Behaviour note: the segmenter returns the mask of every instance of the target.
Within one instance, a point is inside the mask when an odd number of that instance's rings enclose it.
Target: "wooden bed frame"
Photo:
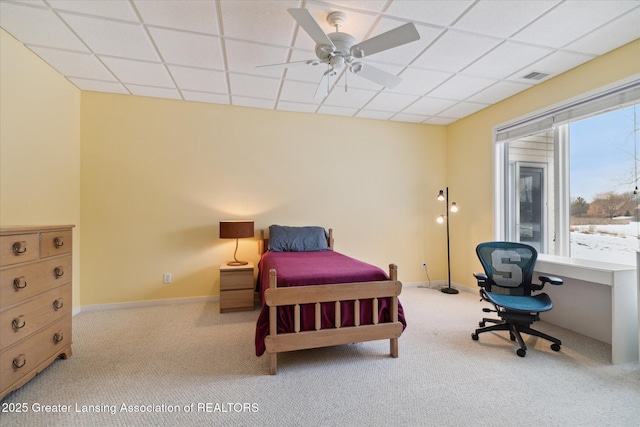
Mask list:
[[[275,269],[269,270],[269,289],[265,290],[264,296],[265,304],[269,306],[269,321],[270,331],[265,340],[266,351],[270,354],[270,374],[275,375],[277,371],[277,354],[281,352],[324,347],[376,340],[390,339],[390,353],[393,358],[398,358],[398,339],[403,330],[403,325],[398,319],[398,297],[401,292],[402,284],[397,278],[397,265],[389,264],[389,280],[353,283],[301,286],[277,288],[277,273]],[[321,303],[333,302],[335,306],[335,325],[341,325],[340,301],[354,301],[355,317],[356,324],[352,326],[321,329]],[[277,306],[294,306],[294,332],[277,334]],[[315,330],[307,331],[300,331],[300,304],[315,304]],[[391,298],[391,321],[383,323],[378,322],[378,298]],[[373,300],[373,315],[372,324],[360,325],[360,300]],[[268,240],[261,229],[260,255],[268,248]],[[333,240],[332,229],[329,229],[328,245],[333,250]]]

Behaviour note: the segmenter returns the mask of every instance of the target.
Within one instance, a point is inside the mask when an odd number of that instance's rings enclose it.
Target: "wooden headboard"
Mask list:
[[[258,245],[259,254],[261,255],[265,253],[265,252],[269,250],[269,238],[265,237],[267,233],[265,229],[260,229],[260,239]],[[334,240],[331,227],[328,231],[327,243],[330,249],[334,250]]]

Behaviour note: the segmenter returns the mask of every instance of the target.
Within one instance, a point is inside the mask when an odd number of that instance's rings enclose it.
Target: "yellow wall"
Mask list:
[[[232,258],[235,242],[218,238],[219,219],[254,218],[257,230],[273,224],[294,225],[317,225],[334,228],[336,250],[383,267],[397,262],[401,281],[425,281],[420,262],[427,260],[433,277],[445,277],[444,230],[433,221],[440,212],[434,198],[445,179],[445,127],[283,112],[91,92],[82,93],[82,278],[83,282],[82,305],[219,294],[218,266]],[[257,239],[240,241],[239,258],[258,262]],[[163,271],[173,274],[173,284],[162,284]]]
[[[636,40],[608,54],[591,61],[484,110],[447,126],[447,181],[450,187],[450,193],[461,207],[451,234],[452,242],[452,281],[471,287],[477,287],[471,273],[482,269],[475,255],[475,246],[479,243],[493,238],[492,208],[493,204],[493,151],[492,130],[494,126],[632,76],[640,72],[640,40]]]
[[[400,265],[400,279],[406,282],[425,280],[419,264],[427,260],[432,280],[446,279],[445,229],[433,221],[443,210],[433,195],[446,184],[461,209],[452,220],[452,281],[475,288],[471,273],[479,269],[473,249],[477,243],[492,238],[492,126],[640,72],[640,40],[446,127],[292,113],[80,91],[4,31],[0,30],[0,225],[75,223],[74,303],[83,305],[219,294],[218,266],[232,257],[235,242],[219,240],[217,226],[219,219],[254,218],[257,230],[273,223],[292,225],[320,225],[334,228],[337,250],[383,267],[392,261]],[[239,257],[257,262],[257,239],[241,240]],[[163,272],[173,273],[172,285],[162,284]]]
[[[80,104],[80,91],[62,76],[6,32],[0,28],[0,225],[50,225],[75,224],[74,237],[73,280],[74,306],[78,306],[80,285]]]

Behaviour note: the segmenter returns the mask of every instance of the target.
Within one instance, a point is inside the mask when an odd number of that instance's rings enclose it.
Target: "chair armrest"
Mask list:
[[[488,276],[484,273],[473,273],[474,277],[478,280],[477,281],[478,286],[485,288],[488,280]]]
[[[544,284],[549,283],[553,285],[562,285],[564,281],[560,278],[551,276],[539,276],[539,280]]]

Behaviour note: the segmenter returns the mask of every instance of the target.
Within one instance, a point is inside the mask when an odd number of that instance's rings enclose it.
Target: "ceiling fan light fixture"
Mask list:
[[[361,48],[357,46],[353,46],[351,50],[351,55],[354,57],[359,59],[364,57],[365,55],[364,50]]]
[[[356,74],[361,71],[364,67],[364,64],[360,62],[354,62],[351,66],[350,68],[351,72],[356,73]]]

